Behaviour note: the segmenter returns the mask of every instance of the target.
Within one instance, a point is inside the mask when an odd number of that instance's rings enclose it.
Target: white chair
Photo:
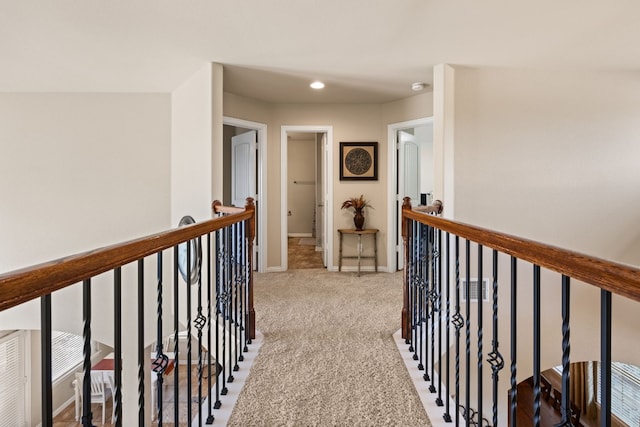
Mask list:
[[[93,371],[90,376],[91,382],[90,390],[91,392],[91,403],[100,403],[102,406],[102,424],[105,424],[105,415],[106,393],[105,386],[104,388],[105,380],[104,375],[102,371]],[[82,412],[83,387],[84,373],[80,372],[76,374],[76,390],[77,396],[76,403],[80,405],[79,411],[76,407],[76,412],[79,422]]]
[[[107,377],[107,382],[111,391],[112,401],[112,414],[111,423],[114,424],[115,416],[115,410],[116,406],[115,397],[115,383],[114,372],[110,371],[104,375]]]

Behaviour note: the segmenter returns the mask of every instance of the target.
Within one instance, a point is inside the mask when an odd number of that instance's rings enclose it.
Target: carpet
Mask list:
[[[254,294],[257,327],[263,335],[263,343],[227,424],[231,426],[430,426],[429,421],[392,337],[399,328],[402,299],[401,273],[368,274],[359,278],[352,274],[329,272],[323,269],[256,274]]]

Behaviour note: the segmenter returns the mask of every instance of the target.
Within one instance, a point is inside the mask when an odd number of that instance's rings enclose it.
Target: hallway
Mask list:
[[[288,269],[292,270],[305,269],[324,268],[322,257],[322,252],[316,250],[315,244],[312,243],[315,238],[288,237]]]

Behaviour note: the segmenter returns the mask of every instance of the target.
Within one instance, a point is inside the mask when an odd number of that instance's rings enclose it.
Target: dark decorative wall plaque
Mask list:
[[[377,142],[340,142],[340,180],[378,180],[377,161]]]

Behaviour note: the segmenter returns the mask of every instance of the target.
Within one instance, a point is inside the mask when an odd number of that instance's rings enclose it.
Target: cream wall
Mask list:
[[[428,92],[389,104],[338,104],[334,105],[314,104],[270,104],[233,94],[225,93],[224,104],[224,115],[268,124],[268,145],[267,149],[268,163],[267,191],[269,195],[269,202],[267,215],[268,233],[267,264],[269,268],[277,268],[281,266],[281,212],[280,183],[281,175],[280,154],[281,126],[306,125],[333,126],[333,156],[334,174],[332,178],[334,228],[353,227],[352,213],[339,208],[346,198],[363,194],[375,208],[366,210],[366,227],[379,228],[378,250],[379,263],[384,269],[387,264],[386,242],[388,234],[386,229],[387,217],[387,124],[428,117],[432,114],[432,94]],[[378,141],[378,181],[339,181],[339,142],[366,142]],[[332,236],[334,248],[338,245],[337,231]],[[334,250],[333,264],[337,265],[338,250]]]
[[[174,228],[183,216],[191,215],[197,222],[211,218],[212,170],[211,160],[212,154],[212,64],[206,64],[171,94],[171,222]]]
[[[640,211],[640,169],[636,160],[640,157],[640,81],[634,75],[618,73],[570,73],[492,68],[454,68],[455,126],[455,169],[451,178],[455,189],[455,219],[461,221],[526,237],[608,259],[625,261],[637,265],[638,215]],[[591,287],[573,282],[572,286],[571,361],[599,360],[599,292]],[[560,276],[543,271],[542,282],[542,315],[543,329],[542,369],[560,364],[561,337]],[[614,296],[613,359],[640,365],[640,343],[637,338],[637,304]],[[525,356],[532,353],[531,266],[523,262],[519,268],[518,353],[523,356],[518,365],[518,377],[523,380],[532,374],[532,361]],[[500,294],[503,302],[507,300],[508,260],[503,263]],[[499,341],[504,355],[508,355],[509,331],[502,327]],[[508,309],[500,312],[501,324],[508,324]],[[501,381],[500,398],[506,397],[507,381]],[[484,277],[490,277],[490,267],[486,261]],[[485,319],[490,318],[489,308],[485,303]]]
[[[316,203],[315,199],[316,163],[316,145],[314,132],[300,137],[289,137],[287,151],[288,159],[287,163],[288,211],[288,234],[304,234],[313,235],[314,215]]]
[[[0,153],[0,196],[0,273],[18,268],[142,236],[168,228],[170,224],[170,137],[171,100],[169,95],[157,94],[0,94]],[[104,276],[95,279],[92,288],[94,319],[104,320],[92,324],[92,338],[110,344],[113,338],[112,325],[113,298],[112,279]],[[82,334],[82,307],[80,290],[76,286],[53,294],[53,329]],[[39,302],[35,302],[0,313],[1,329],[39,329]],[[124,285],[123,290],[123,322],[135,324],[136,298],[134,287]],[[32,383],[32,425],[39,421],[39,371],[35,371]],[[125,363],[124,370],[133,383],[124,385],[125,392],[136,397],[136,363]],[[36,339],[32,344],[32,367],[39,364],[39,344]],[[62,384],[62,393],[74,394],[70,384]],[[146,313],[155,313],[151,298],[145,306]],[[56,402],[67,399],[56,390],[54,398]],[[153,292],[155,279],[146,283],[148,292]],[[123,274],[126,283],[136,283],[128,279],[130,271],[126,268]],[[125,351],[130,343],[123,343]]]

